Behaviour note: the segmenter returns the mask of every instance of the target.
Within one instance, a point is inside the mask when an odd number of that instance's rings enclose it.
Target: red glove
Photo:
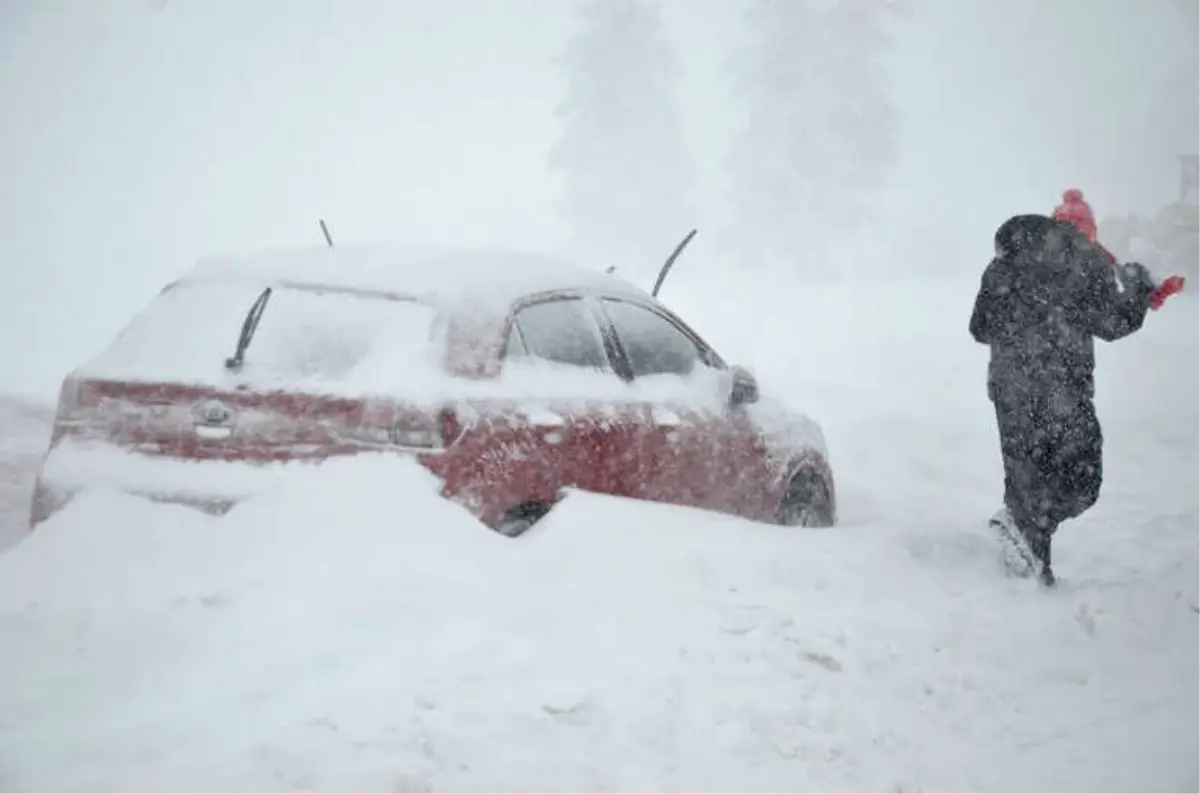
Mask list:
[[[1185,284],[1184,276],[1175,275],[1167,278],[1153,291],[1149,299],[1149,304],[1151,309],[1156,310],[1160,309],[1166,300],[1166,299],[1175,294],[1182,292]]]

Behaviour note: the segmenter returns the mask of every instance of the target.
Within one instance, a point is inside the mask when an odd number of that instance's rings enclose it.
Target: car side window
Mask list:
[[[612,323],[635,378],[648,375],[661,374],[689,375],[698,363],[705,363],[709,357],[696,343],[673,323],[654,311],[630,302],[612,299],[602,299],[602,305],[605,313]]]
[[[592,313],[582,300],[577,298],[562,298],[538,302],[524,306],[517,311],[506,347],[506,357],[526,355],[557,363],[606,371],[609,366],[601,332]]]

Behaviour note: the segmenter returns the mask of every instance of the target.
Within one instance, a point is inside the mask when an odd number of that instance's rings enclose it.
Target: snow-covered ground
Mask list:
[[[1195,294],[1184,295],[1150,318],[1142,335],[1098,349],[1098,407],[1106,434],[1106,482],[1097,508],[1061,530],[1055,545],[1058,591],[1003,577],[983,522],[999,504],[1002,471],[984,382],[986,354],[965,331],[976,282],[793,286],[746,277],[735,287],[690,285],[681,272],[663,295],[730,359],[756,368],[764,391],[783,395],[823,421],[839,485],[841,525],[833,530],[784,529],[681,509],[576,493],[518,542],[486,532],[435,494],[432,479],[403,460],[348,460],[240,506],[221,520],[103,492],[81,499],[0,558],[0,790],[1198,790],[1198,772],[1198,318]]]

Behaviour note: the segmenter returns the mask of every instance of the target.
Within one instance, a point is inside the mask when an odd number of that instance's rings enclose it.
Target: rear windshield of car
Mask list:
[[[223,385],[233,382],[287,387],[307,385],[366,391],[400,380],[412,370],[438,371],[437,310],[416,300],[275,285],[237,371],[228,370],[224,362],[234,356],[246,317],[264,289],[259,285],[219,283],[184,283],[173,286],[155,298],[86,369],[99,376],[143,380]]]

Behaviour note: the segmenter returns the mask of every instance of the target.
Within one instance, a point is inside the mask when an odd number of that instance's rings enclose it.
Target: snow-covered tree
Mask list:
[[[823,268],[824,253],[831,243],[870,228],[872,194],[886,183],[896,158],[895,141],[896,114],[889,95],[884,60],[891,45],[888,16],[903,10],[899,4],[883,0],[751,0],[744,19],[752,41],[732,62],[736,100],[745,108],[745,124],[726,161],[736,231],[748,254],[791,262],[801,271]]]
[[[555,111],[564,126],[550,156],[551,166],[565,178],[560,208],[583,255],[640,275],[655,270],[683,234],[697,221],[693,215],[694,169],[686,143],[676,91],[680,71],[666,36],[660,7],[646,0],[587,0],[578,7],[578,29],[559,59],[568,92]]]

